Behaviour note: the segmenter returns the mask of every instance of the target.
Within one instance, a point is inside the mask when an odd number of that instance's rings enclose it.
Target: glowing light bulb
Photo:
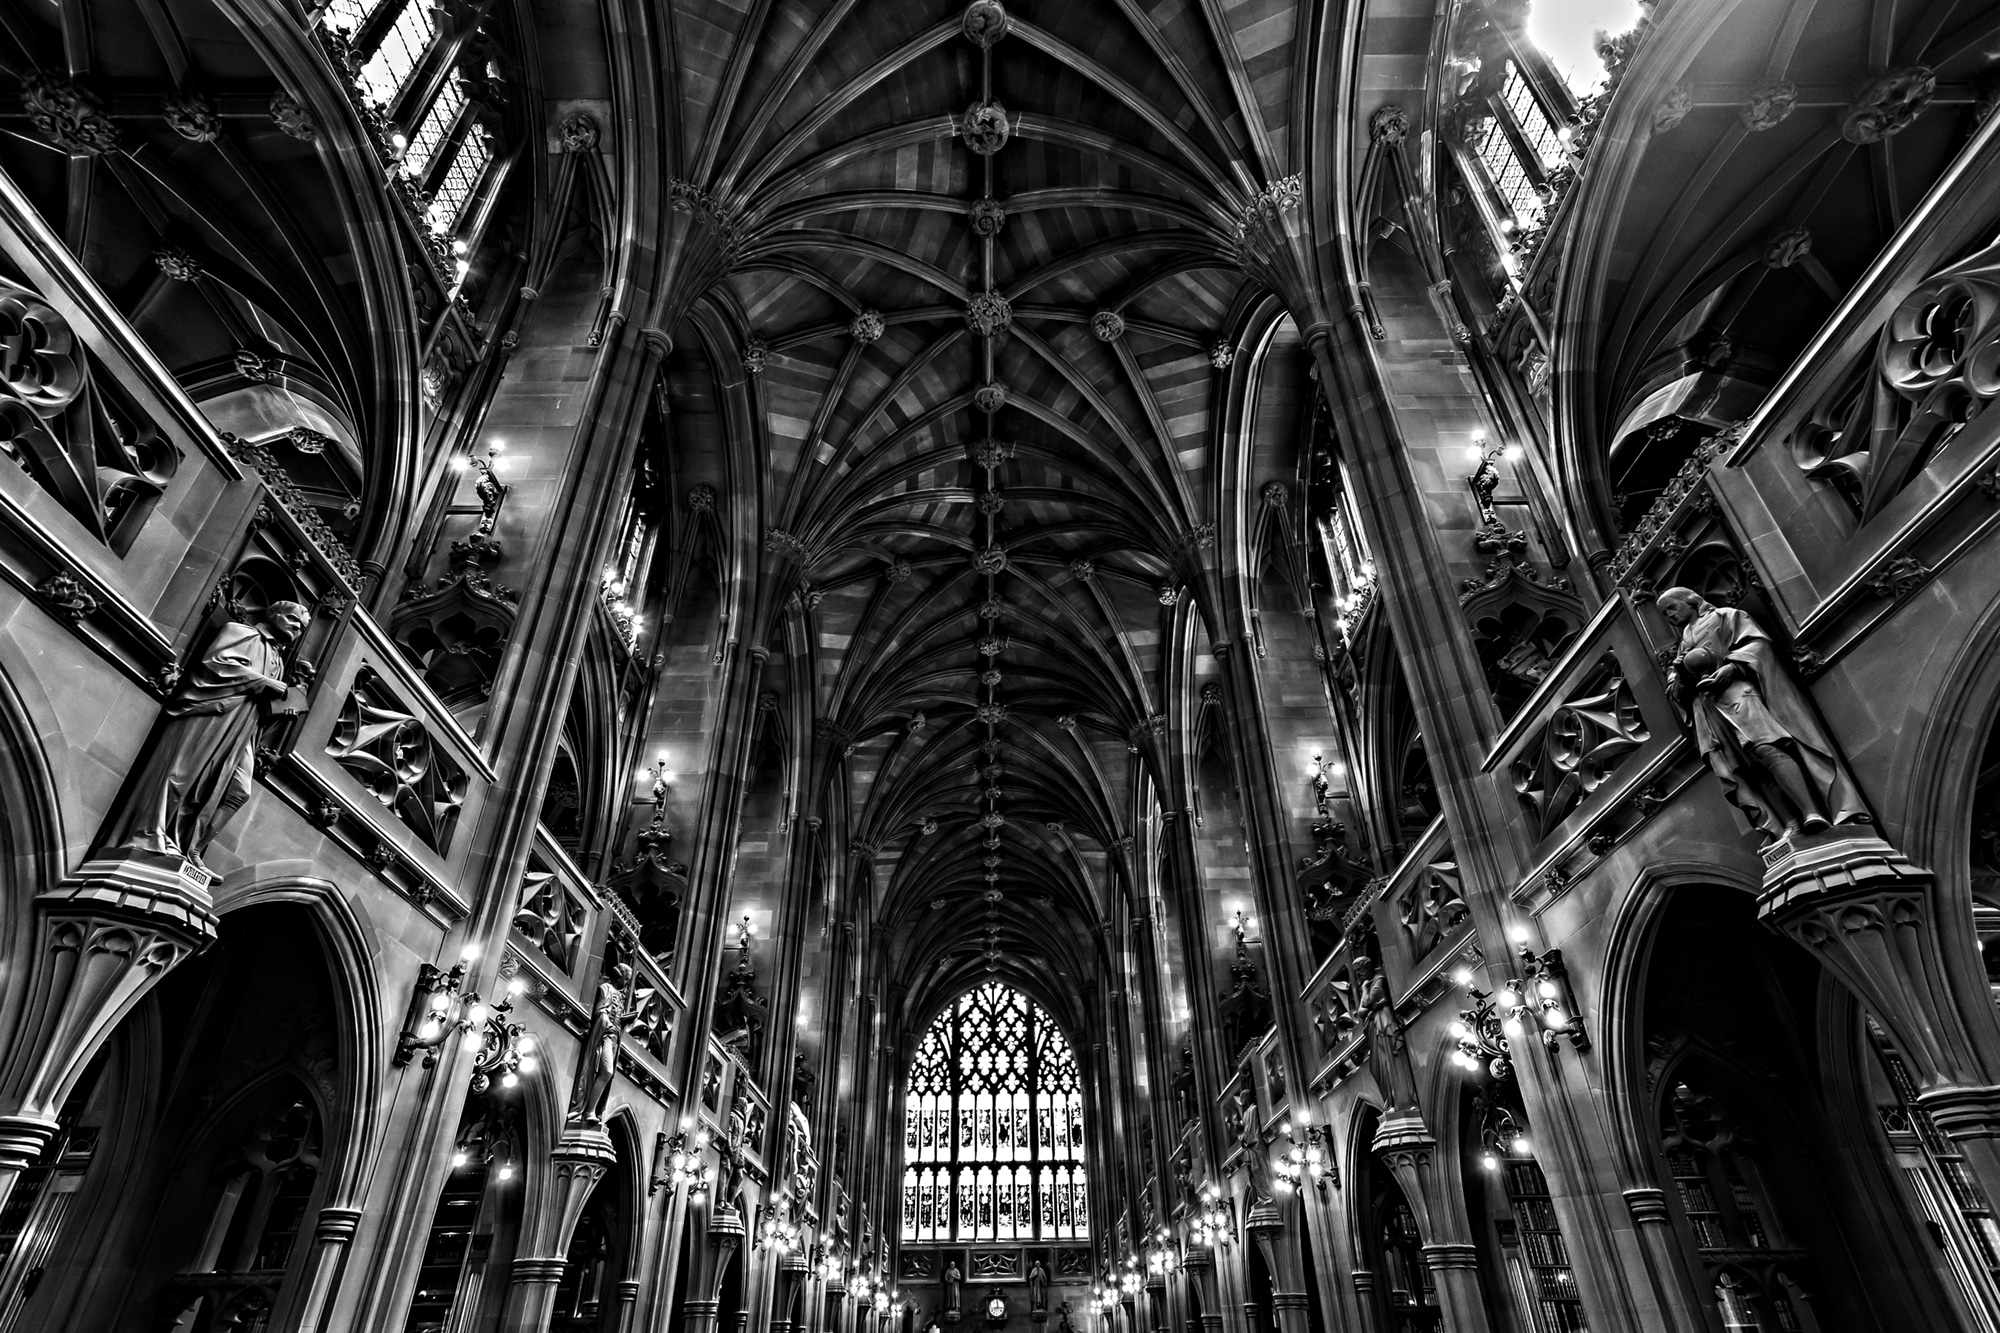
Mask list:
[[[468,943],[461,949],[459,957],[461,961],[469,963],[476,960],[479,955],[480,947],[477,943]]]
[[[1497,1171],[1500,1164],[1498,1158],[1493,1153],[1487,1153],[1482,1156],[1481,1161],[1482,1165],[1485,1169]]]
[[[1472,971],[1469,967],[1460,967],[1451,974],[1455,983],[1461,987],[1469,986],[1474,979]]]
[[[519,1071],[524,1074],[533,1074],[538,1068],[538,1062],[533,1056],[523,1056],[519,1061]]]
[[[1503,1007],[1511,1008],[1517,1006],[1520,1002],[1520,996],[1510,987],[1502,990],[1496,998],[1498,1003]]]
[[[466,1034],[461,1043],[462,1050],[476,1054],[482,1048],[483,1040],[480,1033],[473,1031]]]
[[[1515,1153],[1525,1155],[1530,1152],[1530,1142],[1526,1135],[1519,1135],[1512,1141],[1512,1149]]]
[[[522,1032],[517,1041],[517,1049],[524,1054],[536,1050],[537,1040],[534,1034],[529,1032]]]
[[[517,997],[525,993],[527,986],[525,979],[517,976],[508,980],[506,988],[508,995]]]
[[[441,1013],[449,1007],[452,999],[448,992],[434,992],[430,1000],[430,1008],[435,1012]]]
[[[501,1078],[502,1087],[511,1089],[517,1086],[519,1081],[518,1077],[515,1073],[510,1071]]]
[[[466,1016],[467,1021],[476,1026],[482,1025],[486,1020],[488,1013],[487,1006],[483,1003],[474,1003],[468,1010]]]
[[[467,1165],[469,1159],[468,1155],[465,1151],[461,1150],[454,1153],[452,1161],[454,1168],[461,1168]]]
[[[514,1174],[514,1167],[510,1164],[503,1164],[497,1174],[500,1181],[508,1181],[512,1179]]]

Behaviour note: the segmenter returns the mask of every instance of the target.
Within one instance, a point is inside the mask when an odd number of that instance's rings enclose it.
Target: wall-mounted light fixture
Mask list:
[[[468,945],[449,972],[428,963],[422,963],[393,1059],[397,1066],[407,1065],[419,1050],[424,1051],[423,1068],[433,1069],[438,1061],[438,1050],[453,1033],[467,1029],[461,1011],[473,997],[460,995],[469,964],[477,955],[477,946]]]
[[[1330,1136],[1325,1128],[1311,1123],[1303,1110],[1294,1110],[1282,1127],[1288,1145],[1274,1166],[1278,1187],[1288,1192],[1298,1190],[1309,1182],[1323,1195],[1330,1184],[1338,1184],[1337,1172],[1329,1152]]]
[[[1202,1191],[1199,1208],[1193,1215],[1190,1226],[1190,1239],[1194,1244],[1212,1249],[1228,1249],[1234,1237],[1232,1202],[1226,1198],[1212,1185],[1205,1185]]]
[[[1453,1060],[1468,1070],[1483,1070],[1500,1079],[1510,1077],[1512,1043],[1534,1033],[1553,1059],[1565,1037],[1576,1051],[1587,1051],[1591,1043],[1559,948],[1538,953],[1525,944],[1526,930],[1518,927],[1511,933],[1518,946],[1518,970],[1491,994],[1472,985],[1472,969],[1463,966],[1453,975],[1473,1002],[1448,1029],[1459,1046]]]
[[[534,1036],[512,1019],[513,999],[525,991],[525,982],[516,976],[507,982],[507,997],[489,1008],[474,994],[466,994],[464,1049],[475,1054],[470,1090],[476,1094],[485,1092],[496,1078],[506,1090],[516,1087],[521,1073],[533,1073],[537,1067]]]

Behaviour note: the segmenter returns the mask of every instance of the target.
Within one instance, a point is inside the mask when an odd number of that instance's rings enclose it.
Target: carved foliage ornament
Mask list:
[[[316,119],[300,100],[281,90],[272,96],[269,106],[269,112],[273,122],[282,132],[295,139],[309,143],[317,138],[317,126]]]
[[[1094,336],[1100,341],[1107,343],[1115,342],[1124,334],[1126,326],[1124,318],[1117,311],[1102,308],[1093,315],[1091,325]]]
[[[1400,145],[1407,136],[1409,125],[1408,114],[1400,105],[1388,104],[1378,108],[1370,117],[1369,128],[1371,141],[1388,146]]]
[[[1818,401],[1789,439],[1795,460],[1810,477],[1832,484],[1864,523],[1881,511],[1965,426],[2000,394],[2000,243],[1939,272],[1913,290],[1888,317],[1869,352]]]
[[[974,0],[966,9],[962,21],[962,30],[966,38],[982,49],[990,49],[1006,35],[1008,28],[1008,17],[1004,8],[997,0]]]
[[[594,151],[600,143],[600,130],[594,118],[581,110],[572,112],[563,118],[558,127],[558,133],[563,148],[566,152],[579,153]]]
[[[1937,79],[1933,70],[1923,66],[1913,66],[1888,72],[1864,87],[1846,109],[1841,126],[1842,136],[1851,143],[1866,145],[1880,142],[1899,133],[1915,121],[1935,95]]]
[[[184,93],[167,95],[162,101],[162,113],[169,126],[184,139],[196,143],[210,143],[220,137],[221,119],[213,104],[199,94]]]
[[[1004,226],[1007,214],[1005,209],[996,199],[982,198],[973,204],[968,213],[968,222],[976,235],[987,237],[998,235]]]
[[[1005,297],[993,292],[982,292],[971,296],[966,311],[966,320],[969,330],[981,336],[990,337],[1005,331],[1012,323],[1012,309]]]
[[[1739,111],[1739,119],[1746,129],[1756,132],[1772,129],[1792,114],[1798,104],[1798,91],[1796,85],[1788,81],[1776,81],[1763,84],[1754,89]]]
[[[467,777],[463,769],[434,742],[424,724],[391,694],[371,669],[360,670],[326,746],[328,754],[363,785],[382,807],[391,812],[434,851],[445,852],[466,793]]]
[[[70,79],[32,70],[21,79],[21,95],[29,119],[37,131],[58,146],[72,153],[93,155],[118,149],[119,134],[97,98]]]
[[[1000,411],[1006,404],[1008,395],[1005,387],[997,383],[988,383],[975,390],[973,397],[973,404],[976,410],[989,415]]]
[[[981,101],[970,106],[964,116],[961,132],[969,149],[978,156],[991,156],[1005,146],[1012,133],[1011,119],[1003,106],[996,101]]]
[[[886,331],[886,323],[881,313],[873,309],[863,309],[855,314],[849,324],[849,332],[854,341],[862,345],[868,345],[880,339]]]

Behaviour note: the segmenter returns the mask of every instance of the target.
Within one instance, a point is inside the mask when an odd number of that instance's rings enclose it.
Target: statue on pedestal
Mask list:
[[[1047,1308],[1047,1301],[1049,1278],[1048,1271],[1038,1257],[1032,1264],[1027,1275],[1031,1311],[1045,1315]]]
[[[1249,1183],[1249,1203],[1252,1208],[1272,1201],[1274,1197],[1269,1153],[1258,1123],[1258,1110],[1254,1096],[1246,1094],[1239,1100],[1237,1143],[1242,1152]]]
[[[943,1289],[946,1318],[948,1322],[957,1322],[961,1312],[961,1293],[962,1273],[953,1259],[947,1259],[941,1280]]]
[[[624,1014],[624,997],[632,975],[630,967],[619,963],[611,975],[600,982],[590,1027],[587,1031],[572,1090],[568,1119],[573,1122],[601,1127],[615,1075]]]
[[[1691,589],[1675,587],[1658,594],[1657,603],[1664,616],[1680,633],[1670,685],[1690,715],[1699,750],[1722,784],[1724,793],[1767,843],[1791,833],[1824,831],[1829,825],[1871,822],[1861,796],[1805,695],[1780,662],[1767,633],[1741,609],[1715,606]]]
[[[1389,1120],[1403,1114],[1419,1114],[1414,1074],[1406,1051],[1407,1041],[1402,1023],[1396,1016],[1383,972],[1372,960],[1362,955],[1354,960],[1353,971],[1361,980],[1358,1007],[1366,1017],[1369,1036],[1368,1063],[1383,1102],[1383,1117]]]
[[[126,785],[100,836],[98,856],[109,859],[175,858],[201,867],[203,854],[216,831],[251,795],[257,733],[272,711],[291,713],[303,710],[304,698],[295,688],[311,670],[305,663],[288,672],[285,653],[303,631],[311,614],[299,603],[279,600],[255,623],[227,622],[221,626],[168,698],[139,766]]]

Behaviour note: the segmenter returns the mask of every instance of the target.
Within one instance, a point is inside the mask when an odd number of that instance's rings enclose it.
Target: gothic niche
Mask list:
[[[768,1013],[768,1001],[757,993],[755,967],[750,955],[751,936],[747,919],[739,935],[739,955],[737,963],[728,976],[715,1008],[714,1027],[724,1045],[736,1050],[751,1067],[755,1067],[761,1055],[761,1039]]]
[[[455,709],[485,699],[518,612],[518,595],[510,588],[494,583],[486,568],[501,557],[501,544],[476,531],[469,539],[451,543],[450,571],[433,584],[413,580],[390,618],[388,632],[444,704]]]
[[[1235,954],[1230,966],[1231,988],[1218,1004],[1225,1052],[1232,1059],[1236,1059],[1271,1026],[1273,1020],[1268,989],[1260,979],[1258,969],[1249,957],[1244,926],[1239,918],[1235,928]]]

